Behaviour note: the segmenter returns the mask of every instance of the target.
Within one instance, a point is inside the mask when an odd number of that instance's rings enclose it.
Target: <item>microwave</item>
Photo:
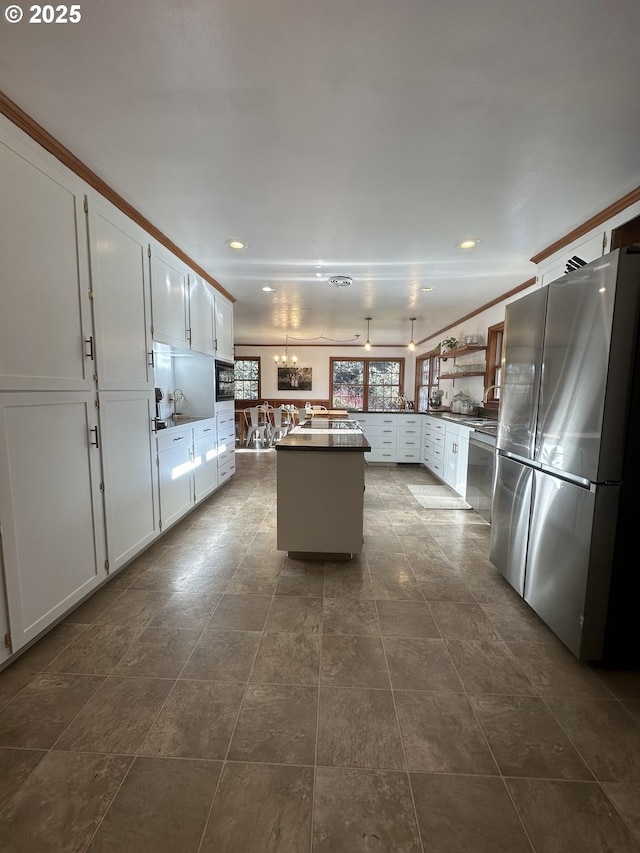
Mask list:
[[[216,401],[235,400],[235,383],[234,364],[215,360],[215,396]]]

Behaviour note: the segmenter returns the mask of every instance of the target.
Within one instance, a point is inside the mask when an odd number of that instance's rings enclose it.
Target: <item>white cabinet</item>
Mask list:
[[[89,351],[92,333],[86,226],[82,184],[32,151],[28,151],[30,162],[17,152],[23,150],[16,137],[16,151],[11,145],[13,135],[3,127],[3,135],[7,141],[0,143],[0,171],[2,178],[0,197],[0,256],[2,260],[2,283],[0,287],[0,390],[90,390],[93,386],[93,365]]]
[[[218,484],[218,461],[216,420],[212,418],[194,426],[193,431],[193,488],[194,500],[198,502],[213,492]]]
[[[153,392],[100,392],[99,399],[100,432],[106,523],[107,557],[110,573],[120,568],[153,541],[159,533],[159,515],[155,436],[151,429],[155,403]]]
[[[468,458],[469,436],[471,428],[455,423],[446,423],[445,430],[445,444],[443,480],[464,498],[466,493],[466,479]]]
[[[423,435],[423,462],[432,472],[444,480],[445,433],[445,424],[439,417],[424,416]]]
[[[189,337],[191,350],[210,355],[215,355],[214,312],[214,295],[213,288],[200,277],[190,272],[189,277]]]
[[[235,472],[235,415],[233,404],[222,404],[216,416],[217,430],[218,481],[220,485],[230,478]]]
[[[221,294],[216,292],[214,297],[216,357],[222,360],[230,362],[234,361],[233,303]]]
[[[8,617],[8,610],[6,600],[4,573],[2,565],[1,552],[0,555],[0,665],[9,658],[12,652],[8,639],[10,635],[10,631]]]
[[[150,246],[151,253],[150,266],[152,305],[152,331],[154,340],[183,349],[188,348],[188,270],[180,260],[157,243]]]
[[[371,446],[371,451],[367,452],[364,458],[367,463],[380,462],[395,463],[397,459],[398,445],[398,414],[368,413],[359,413],[355,416],[362,428],[365,435]]]
[[[160,432],[157,438],[157,450],[160,508],[160,526],[163,531],[185,514],[193,506],[192,467],[192,430],[189,425],[182,428],[176,427]]]
[[[0,393],[0,506],[2,510],[2,541],[7,595],[14,652],[33,639],[102,582],[106,577],[103,515],[100,482],[99,434],[94,392]]]
[[[397,461],[400,463],[414,463],[419,464],[422,460],[422,423],[423,419],[421,415],[408,414],[406,415],[398,415],[398,438]]]
[[[149,269],[147,253],[147,239],[145,233],[113,206],[102,200],[90,197],[88,203],[90,253],[95,337],[93,344],[100,390],[135,390],[153,387]]]

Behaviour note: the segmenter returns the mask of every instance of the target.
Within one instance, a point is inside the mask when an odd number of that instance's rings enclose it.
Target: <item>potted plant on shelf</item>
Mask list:
[[[454,337],[450,337],[445,339],[441,343],[440,348],[441,352],[441,356],[446,356],[447,352],[456,348],[459,344],[458,340]]]

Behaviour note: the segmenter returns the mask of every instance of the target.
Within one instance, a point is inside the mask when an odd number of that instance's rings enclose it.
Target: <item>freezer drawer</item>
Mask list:
[[[524,599],[540,617],[577,657],[584,660],[601,660],[606,624],[620,487],[615,485],[600,486],[587,489],[540,471],[535,471]]]
[[[491,530],[489,558],[504,577],[521,596],[524,594],[524,583],[533,476],[533,469],[514,460],[498,454],[496,458],[496,469],[495,484],[491,509]]]

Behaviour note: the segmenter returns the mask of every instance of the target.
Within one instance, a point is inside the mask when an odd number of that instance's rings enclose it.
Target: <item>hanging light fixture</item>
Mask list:
[[[367,337],[366,341],[364,345],[364,349],[367,351],[371,351],[371,346],[369,330],[369,325],[372,318],[370,317],[364,318],[367,322]]]
[[[296,367],[298,359],[296,355],[289,356],[288,351],[288,335],[285,336],[285,353],[279,357],[278,355],[274,356],[274,361],[277,366],[287,367],[288,366]]]
[[[411,322],[411,336],[410,341],[408,344],[408,350],[411,352],[415,351],[414,332],[414,323],[417,318],[413,317],[409,318]]]

